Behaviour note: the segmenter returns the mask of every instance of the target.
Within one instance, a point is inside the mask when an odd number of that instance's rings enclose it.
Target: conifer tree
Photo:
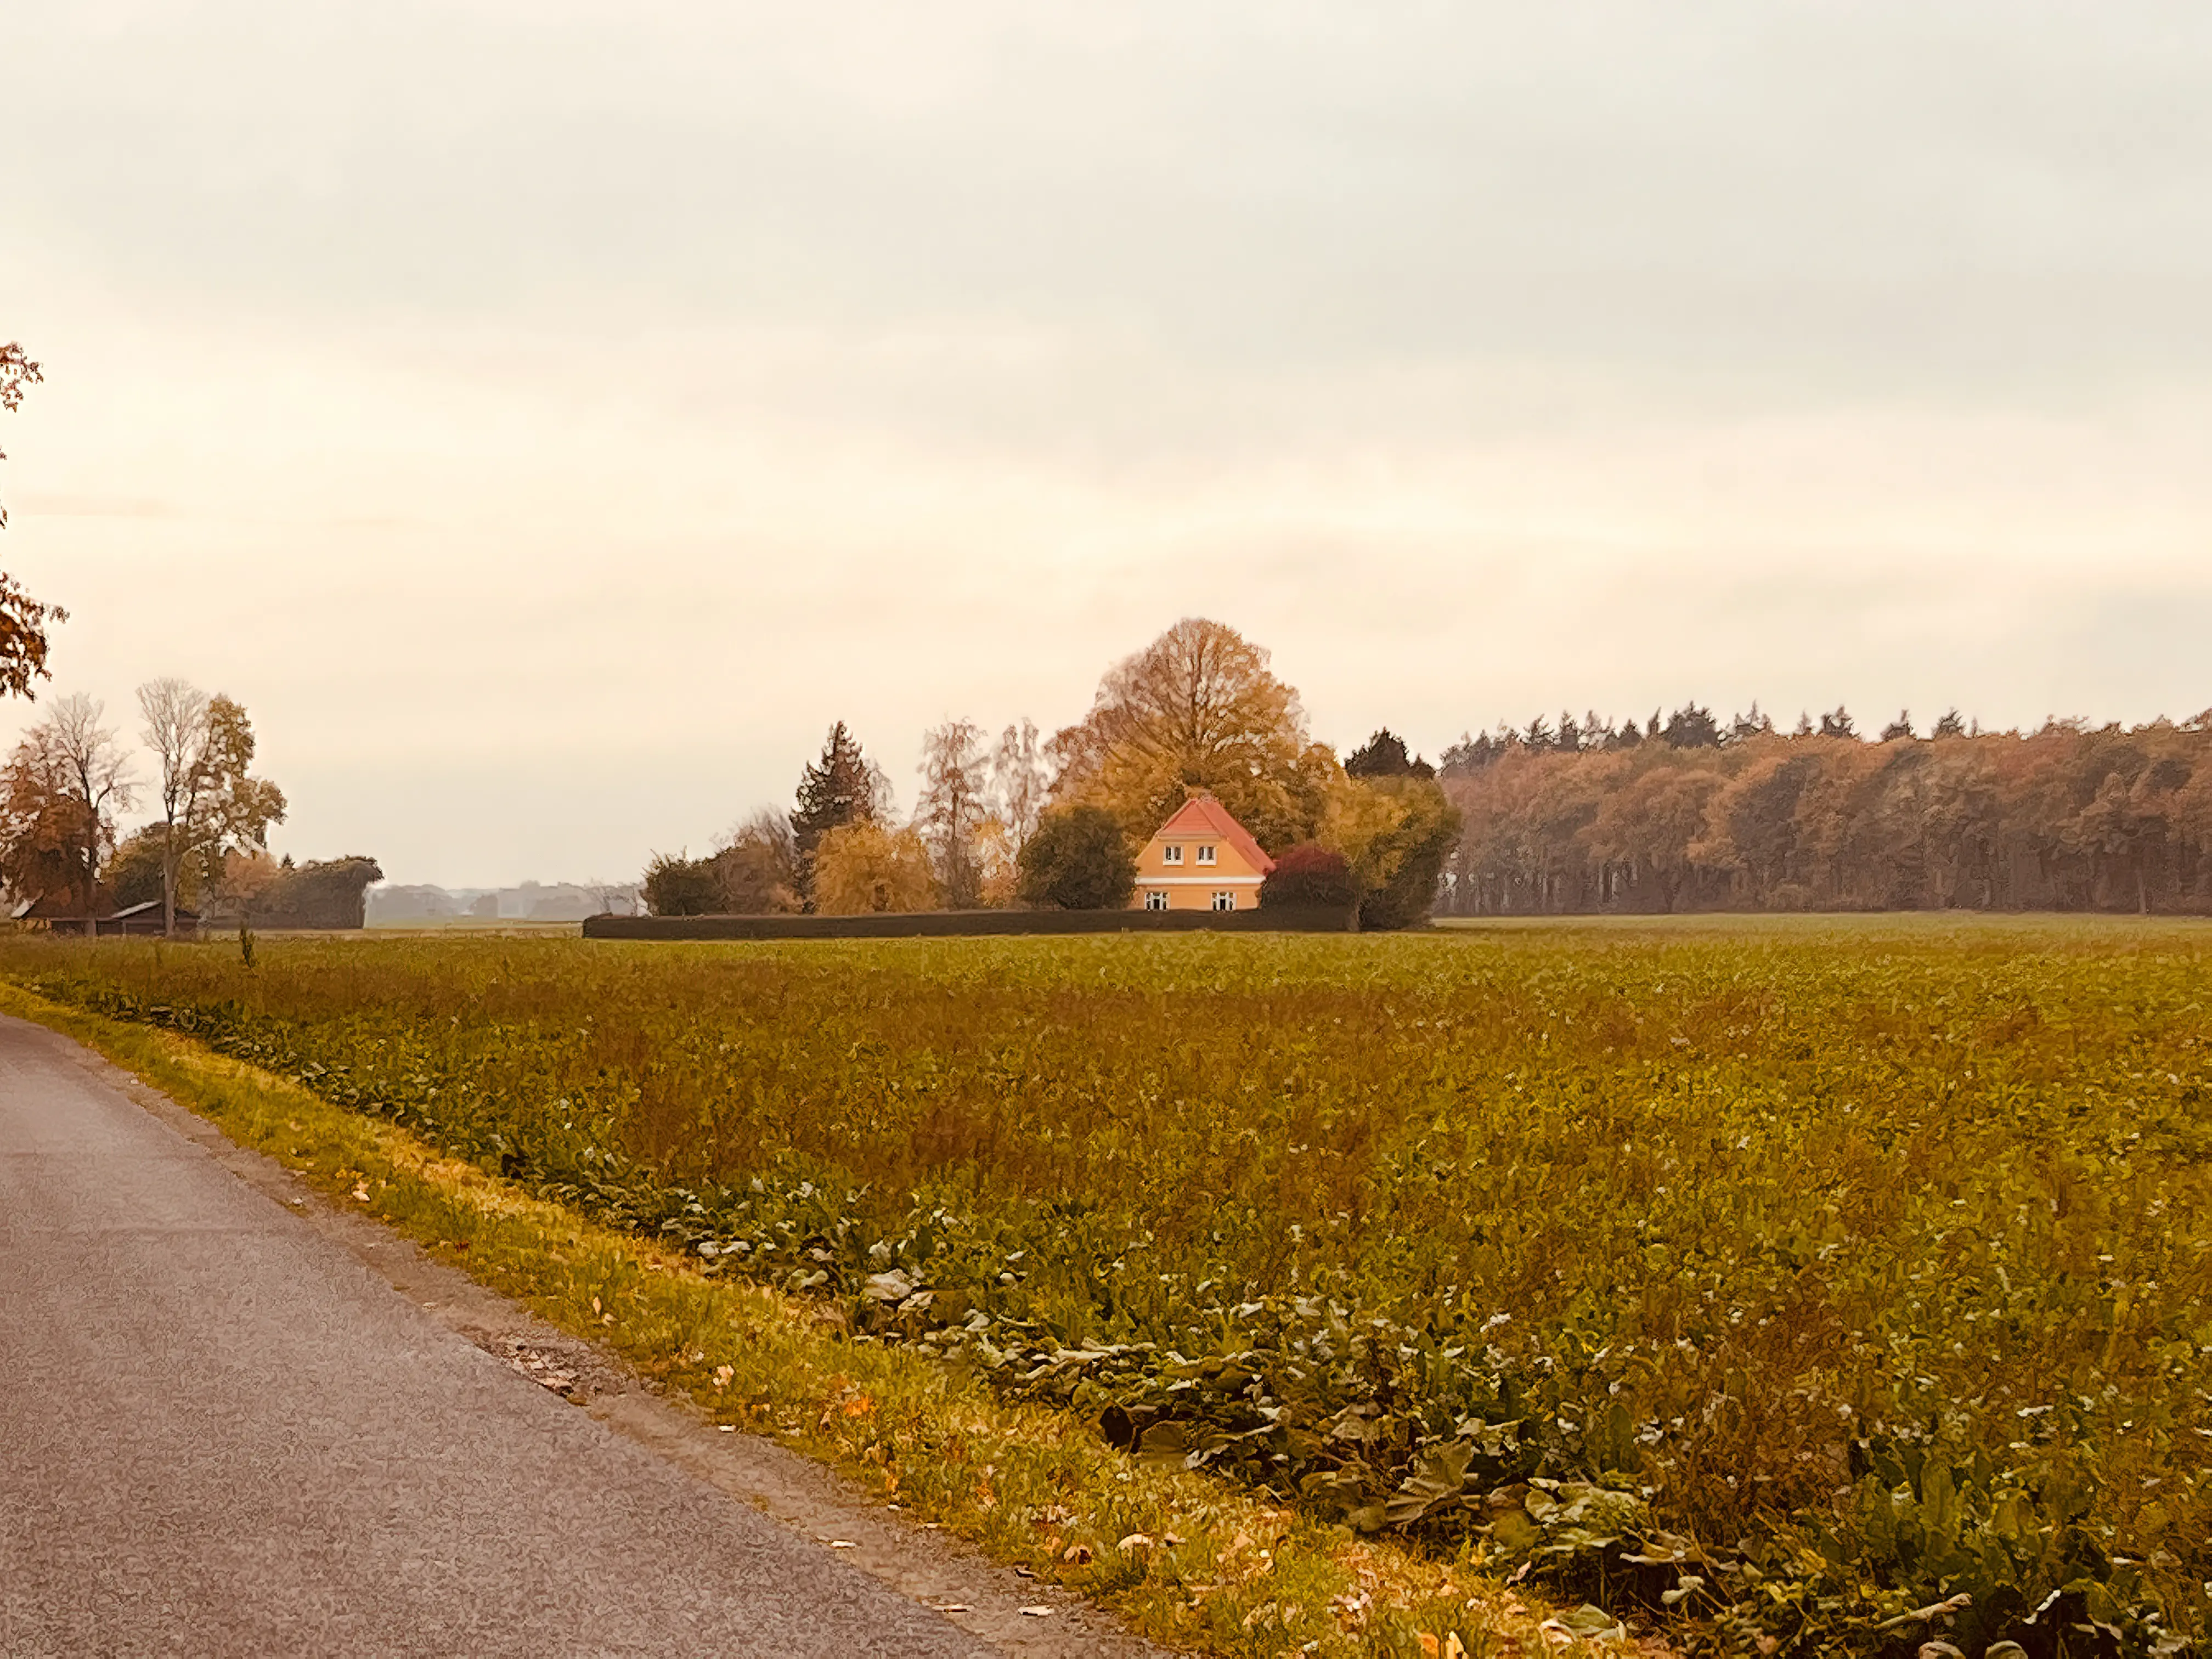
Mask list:
[[[863,755],[860,744],[841,720],[831,727],[820,757],[805,769],[799,786],[791,825],[802,885],[811,887],[811,868],[815,851],[826,831],[860,821],[874,819],[878,814],[878,793],[875,772]]]

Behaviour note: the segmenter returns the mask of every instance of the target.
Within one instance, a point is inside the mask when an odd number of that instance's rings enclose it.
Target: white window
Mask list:
[[[1150,910],[1163,911],[1169,908],[1169,894],[1164,890],[1152,890],[1146,892],[1145,908]]]
[[[1200,845],[1197,849],[1196,862],[1201,866],[1211,866],[1216,864],[1216,848],[1211,845]]]
[[[1183,848],[1178,844],[1168,844],[1164,846],[1162,853],[1163,862],[1167,865],[1173,866],[1182,865]]]
[[[1212,908],[1216,911],[1232,911],[1237,908],[1236,894],[1233,890],[1214,891],[1212,896]]]

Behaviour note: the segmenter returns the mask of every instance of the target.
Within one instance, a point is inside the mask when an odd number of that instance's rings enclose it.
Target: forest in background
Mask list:
[[[1437,911],[1461,915],[1705,910],[2029,909],[2212,913],[2212,710],[2179,724],[2162,720],[2133,728],[2055,720],[2033,732],[1984,732],[1951,714],[1918,737],[1905,715],[1867,742],[1841,709],[1784,734],[1755,711],[1724,725],[1693,704],[1644,727],[1569,719],[1464,740],[1444,751],[1438,777],[1462,824],[1441,879]]]

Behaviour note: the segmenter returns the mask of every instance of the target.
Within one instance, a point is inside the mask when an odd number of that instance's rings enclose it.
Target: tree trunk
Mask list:
[[[163,933],[165,937],[173,937],[175,931],[175,892],[177,872],[173,841],[173,823],[165,823],[162,866],[163,885]]]

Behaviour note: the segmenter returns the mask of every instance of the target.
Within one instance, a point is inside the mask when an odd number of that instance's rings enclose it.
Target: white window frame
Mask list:
[[[1216,862],[1216,848],[1212,845],[1201,844],[1197,848],[1196,863],[1200,866],[1213,866]]]
[[[1164,890],[1152,889],[1146,891],[1145,907],[1148,911],[1164,911],[1170,908],[1169,893]]]
[[[1237,895],[1234,890],[1218,890],[1213,892],[1212,897],[1212,908],[1217,912],[1227,912],[1237,910]]]
[[[1162,851],[1163,864],[1179,866],[1182,862],[1182,847],[1178,844],[1164,844]]]

